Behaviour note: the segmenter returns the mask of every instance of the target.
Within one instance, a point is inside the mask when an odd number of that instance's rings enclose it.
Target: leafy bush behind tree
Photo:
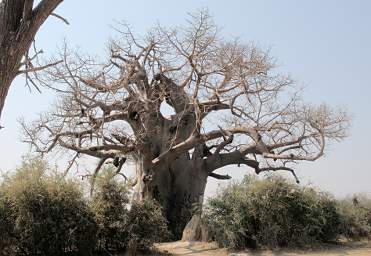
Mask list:
[[[134,202],[131,207],[128,217],[128,222],[130,223],[128,227],[128,231],[129,235],[128,240],[128,244],[130,249],[145,249],[150,247],[154,242],[162,242],[167,240],[171,237],[167,227],[167,222],[162,213],[162,209],[160,205],[155,201],[151,200],[145,200],[140,202]]]
[[[91,207],[95,215],[95,218],[98,224],[98,251],[122,251],[129,248],[132,253],[139,251],[147,251],[152,247],[153,243],[162,241],[169,238],[169,232],[167,226],[167,222],[163,215],[161,206],[153,200],[146,200],[142,202],[134,202],[129,205],[129,187],[124,183],[114,178],[114,171],[107,167],[97,179],[94,194],[91,201]]]
[[[349,197],[338,201],[337,205],[338,213],[342,216],[340,228],[341,234],[348,238],[357,239],[361,239],[366,237],[371,239],[371,199],[365,195],[356,195],[351,198]]]
[[[129,224],[128,221],[128,212],[129,214],[128,206],[129,200],[128,189],[126,185],[113,178],[113,171],[109,169],[103,172],[97,179],[94,193],[90,204],[95,216],[98,226],[98,231],[97,235],[98,239],[97,249],[100,251],[104,250],[107,251],[112,251],[122,250],[127,247],[128,239],[128,233],[127,228]]]
[[[215,239],[221,246],[236,248],[255,247],[272,247],[303,246],[335,240],[340,233],[341,217],[337,210],[336,201],[329,195],[315,190],[309,187],[301,187],[288,181],[281,177],[275,176],[260,180],[252,176],[246,176],[242,182],[229,185],[215,197],[209,200],[204,217],[213,231]]]

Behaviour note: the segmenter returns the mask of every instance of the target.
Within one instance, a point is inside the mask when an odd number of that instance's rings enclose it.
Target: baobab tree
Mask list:
[[[175,237],[179,237],[192,212],[192,206],[202,201],[208,177],[224,180],[231,176],[216,173],[219,168],[232,165],[247,166],[257,173],[282,170],[291,172],[297,180],[294,170],[295,164],[301,161],[314,161],[324,155],[325,142],[342,140],[346,135],[348,123],[347,112],[332,109],[325,105],[311,106],[302,102],[292,80],[276,71],[274,62],[269,55],[252,44],[242,44],[238,40],[230,41],[222,39],[215,24],[206,13],[190,16],[187,26],[170,29],[159,26],[151,30],[145,37],[137,38],[125,24],[119,32],[119,39],[110,41],[108,62],[100,62],[93,58],[76,53],[66,47],[61,54],[63,64],[55,66],[43,77],[43,82],[55,87],[60,96],[54,108],[31,124],[23,123],[26,141],[43,154],[59,149],[75,152],[72,161],[78,161],[79,156],[86,155],[97,158],[98,164],[92,175],[93,179],[105,163],[111,163],[117,167],[117,173],[123,172],[122,167],[126,160],[134,162],[136,179],[133,183],[136,199],[153,198],[160,201]],[[161,104],[168,104],[173,111],[167,114],[161,108]]]
[[[53,12],[63,0],[42,0],[34,7],[34,0],[0,0],[0,118],[10,86],[15,77],[21,74],[25,74],[27,82],[33,83],[33,79],[28,75],[38,71],[57,63],[52,63],[42,66],[33,65],[33,63],[41,52],[37,51],[31,55],[28,52],[31,45],[38,30],[50,15],[60,18],[66,22],[66,20]],[[32,84],[37,87],[36,84]]]

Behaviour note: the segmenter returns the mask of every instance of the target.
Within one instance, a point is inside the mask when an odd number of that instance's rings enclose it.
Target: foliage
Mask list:
[[[149,200],[129,204],[129,188],[122,182],[114,178],[114,170],[107,169],[97,177],[94,193],[90,201],[83,197],[80,183],[65,179],[49,169],[45,162],[35,159],[26,159],[12,175],[5,176],[0,188],[0,255],[61,255],[67,253],[75,253],[79,255],[88,255],[95,250],[115,253],[129,248],[132,252],[149,250],[153,243],[171,239],[161,207],[157,202]],[[246,176],[242,182],[232,184],[221,190],[217,196],[208,200],[202,220],[210,227],[213,236],[220,245],[233,248],[303,246],[332,241],[342,235],[351,239],[357,239],[371,237],[371,199],[361,195],[351,199],[335,200],[329,195],[307,186],[302,187],[292,183],[279,176],[272,176],[265,179],[259,179],[254,176]]]
[[[151,200],[145,200],[141,202],[134,202],[131,207],[128,217],[128,231],[127,229],[129,235],[128,240],[128,247],[132,250],[146,250],[150,248],[154,242],[160,242],[164,241],[169,238],[170,234],[167,228],[167,222],[162,213],[162,209],[160,205],[155,201]]]
[[[120,251],[128,248],[133,251],[142,250],[147,250],[156,242],[165,240],[169,237],[169,233],[166,220],[163,215],[161,206],[157,202],[150,200],[146,200],[142,202],[135,202],[129,205],[128,195],[129,191],[126,185],[114,178],[114,170],[110,169],[105,169],[97,179],[94,193],[91,204],[98,226],[98,250],[113,251]]]
[[[308,187],[300,187],[280,177],[272,176],[262,181],[247,175],[242,182],[229,185],[216,197],[209,200],[204,218],[212,229],[216,240],[221,246],[239,248],[263,246],[270,247],[301,246],[334,240],[339,232],[340,217],[336,210],[336,202],[328,195]]]
[[[48,176],[46,172],[46,164],[39,160],[33,159],[24,162],[21,168],[17,169],[14,175],[7,178],[2,185],[1,190],[10,197],[9,198],[13,205],[15,215],[14,230],[17,238],[13,242],[13,247],[16,253],[20,255],[60,255],[66,252],[77,252],[81,255],[88,255],[92,250],[95,243],[95,234],[96,226],[93,216],[86,203],[76,183],[71,181],[67,181],[56,175]]]
[[[348,198],[341,200],[339,200],[337,205],[338,211],[341,216],[341,234],[348,238],[355,239],[367,238],[371,238],[371,199],[363,195],[358,195],[352,199]]]
[[[98,231],[97,235],[98,239],[98,250],[104,249],[108,251],[113,250],[120,250],[126,248],[128,234],[127,230],[128,220],[127,222],[128,214],[127,206],[129,202],[127,186],[113,178],[113,171],[109,169],[110,170],[104,170],[103,175],[101,175],[97,178],[95,190],[91,202],[91,207],[95,215],[98,226]]]
[[[95,192],[93,197],[91,203],[98,225],[98,249],[104,248],[107,251],[129,249],[133,251],[140,250],[147,250],[152,246],[154,242],[159,242],[165,240],[169,237],[169,232],[167,228],[167,223],[162,213],[162,209],[157,202],[150,200],[146,200],[142,202],[133,202],[129,208],[128,189],[125,185],[113,178],[112,174],[113,170],[106,170],[103,175],[98,178]]]
[[[25,159],[21,167],[16,170],[13,174],[5,177],[0,187],[0,247],[2,255],[16,254],[21,255],[63,255],[67,253],[74,253],[78,255],[90,255],[94,250],[108,252],[112,251],[117,252],[129,247],[133,250],[145,250],[150,248],[154,242],[160,241],[168,237],[167,223],[162,214],[162,208],[154,201],[139,202],[129,205],[129,190],[123,183],[114,178],[114,171],[109,169],[97,178],[93,197],[89,201],[83,196],[81,187],[79,183],[64,178],[49,170],[45,162],[35,159]]]
[[[0,255],[9,255],[12,248],[12,244],[14,243],[15,235],[14,227],[15,225],[15,217],[14,208],[12,203],[8,197],[2,193],[0,193]]]

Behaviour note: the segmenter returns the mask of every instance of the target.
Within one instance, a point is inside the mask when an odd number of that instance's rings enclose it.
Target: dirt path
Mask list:
[[[345,255],[358,256],[371,256],[371,243],[369,242],[348,243],[344,245],[332,245],[325,248],[310,250],[278,250],[270,251],[272,250],[255,251],[231,252],[224,248],[218,248],[215,243],[185,242],[173,242],[171,243],[167,243],[157,244],[156,246],[160,251],[169,253],[171,255],[184,255],[197,256],[201,255],[210,256],[281,256],[296,256],[300,255],[319,256],[341,256]]]

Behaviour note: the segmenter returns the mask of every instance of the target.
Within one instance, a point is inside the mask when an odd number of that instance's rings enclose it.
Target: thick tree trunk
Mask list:
[[[63,0],[41,0],[34,9],[34,0],[4,0],[0,2],[0,118],[10,86],[15,77],[19,74],[19,70],[21,66],[22,57],[25,55],[33,40],[35,35],[41,26],[53,11]]]
[[[14,34],[4,34],[4,32],[1,32],[0,49],[0,118],[2,113],[2,112],[9,89],[11,84],[13,80],[16,76],[18,69],[18,64],[21,60],[22,56],[17,50],[17,49],[12,46],[17,44]]]
[[[12,82],[16,75],[15,75],[18,70],[16,63],[20,61],[21,60],[21,56],[18,57],[18,59],[13,58],[6,58],[7,56],[2,55],[4,56],[0,56],[0,118],[2,113],[2,112],[5,102],[5,100],[9,91]],[[9,51],[10,47],[5,47],[3,50],[0,46],[0,52],[5,52]]]
[[[169,229],[173,234],[175,239],[180,239],[184,228],[192,216],[193,211],[202,204],[208,174],[206,169],[203,165],[202,159],[191,159],[188,153],[171,163],[162,164],[158,169],[151,171],[145,170],[145,165],[141,162],[137,162],[137,178],[141,177],[136,186],[136,191],[137,199],[145,199],[149,198],[157,200],[162,205],[166,217],[169,223]]]
[[[6,97],[8,93],[10,85],[10,82],[0,73],[0,106],[0,118],[2,113],[2,112],[5,102]]]

